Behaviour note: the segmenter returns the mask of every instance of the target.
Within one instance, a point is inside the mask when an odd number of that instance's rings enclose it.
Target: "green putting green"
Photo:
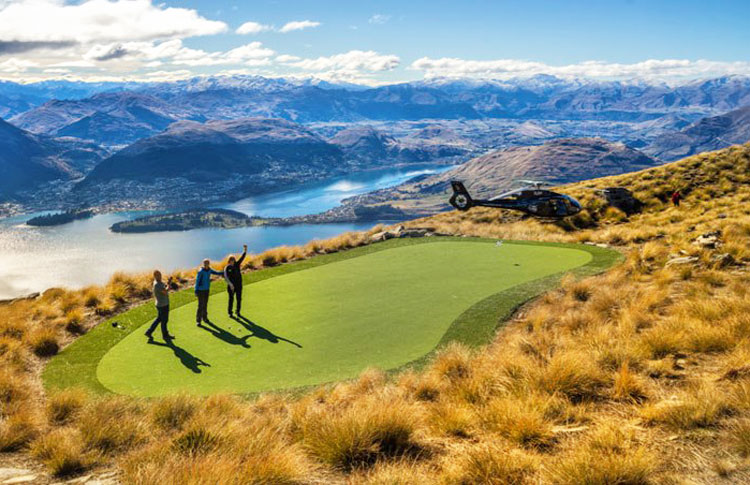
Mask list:
[[[45,372],[45,382],[53,387],[72,385],[77,379],[112,392],[137,396],[152,396],[178,392],[209,394],[222,392],[249,393],[302,387],[355,377],[366,367],[393,369],[418,360],[448,340],[486,341],[502,316],[523,301],[555,283],[563,272],[589,267],[589,272],[603,269],[617,259],[616,252],[584,246],[533,244],[452,238],[431,238],[418,241],[391,241],[333,255],[312,258],[308,264],[295,263],[246,275],[242,319],[230,319],[226,313],[227,295],[223,282],[215,282],[209,305],[211,324],[195,325],[196,302],[190,290],[173,295],[169,329],[177,337],[171,344],[163,343],[157,329],[155,344],[148,344],[143,334],[153,315],[153,304],[148,304],[121,318],[120,329],[104,324],[72,345],[52,361]]]

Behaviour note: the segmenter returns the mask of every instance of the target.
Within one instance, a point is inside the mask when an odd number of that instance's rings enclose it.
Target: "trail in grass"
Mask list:
[[[222,392],[248,393],[283,388],[294,388],[354,377],[367,367],[395,368],[419,358],[433,349],[457,317],[476,302],[514,286],[584,265],[591,259],[591,253],[582,250],[539,245],[481,243],[456,241],[396,247],[267,279],[245,287],[244,314],[250,320],[232,320],[226,314],[227,293],[212,294],[209,311],[213,324],[199,328],[194,324],[195,301],[178,308],[171,313],[170,329],[177,337],[172,346],[147,344],[143,332],[147,323],[114,346],[100,361],[96,374],[100,382],[111,391],[138,396],[151,396],[182,391],[199,394]]]

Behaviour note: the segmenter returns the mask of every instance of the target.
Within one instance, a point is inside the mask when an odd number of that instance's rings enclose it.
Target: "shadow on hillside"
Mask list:
[[[207,331],[215,337],[220,339],[232,345],[239,345],[245,348],[250,348],[251,346],[247,343],[247,339],[251,337],[251,335],[239,337],[231,333],[209,321],[205,321],[197,326],[202,329]]]
[[[164,343],[151,340],[147,342],[148,344],[170,348],[174,353],[174,354],[186,368],[190,369],[194,373],[202,373],[200,366],[210,367],[210,364],[195,356],[186,350],[176,345],[172,339],[167,339]]]
[[[253,337],[265,340],[275,344],[281,341],[289,343],[299,348],[303,348],[301,345],[291,340],[274,334],[267,329],[257,324],[244,316],[239,315],[231,317],[253,333],[249,337]]]

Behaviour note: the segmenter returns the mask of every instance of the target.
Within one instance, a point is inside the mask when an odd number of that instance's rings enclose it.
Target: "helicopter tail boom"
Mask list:
[[[474,204],[474,202],[465,186],[459,181],[451,181],[451,185],[453,192],[453,194],[449,201],[452,206],[458,210],[465,211],[471,208]]]

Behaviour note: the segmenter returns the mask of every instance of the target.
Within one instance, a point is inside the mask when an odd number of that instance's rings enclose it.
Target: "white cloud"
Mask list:
[[[128,42],[119,44],[99,45],[92,47],[84,56],[88,60],[105,61],[116,57],[119,62],[143,62],[143,67],[157,67],[167,64],[196,67],[201,66],[230,65],[234,64],[251,66],[266,65],[270,63],[270,58],[276,54],[272,49],[264,47],[262,43],[256,41],[225,51],[208,52],[200,49],[195,49],[184,46],[180,39],[174,39],[162,42]]]
[[[274,61],[281,63],[289,63],[299,61],[302,59],[298,56],[283,54],[276,57]]]
[[[374,74],[395,69],[400,65],[399,56],[383,54],[373,51],[352,50],[348,52],[329,56],[325,56],[312,59],[293,59],[293,56],[277,56],[277,61],[289,68],[301,69],[310,73],[315,78],[332,82],[345,82],[374,85],[379,83],[373,76]]]
[[[279,33],[286,33],[294,31],[317,27],[322,24],[320,22],[307,20],[301,21],[292,21],[287,23],[279,29]]]
[[[735,74],[750,75],[750,62],[743,61],[729,62],[702,60],[695,61],[674,59],[658,60],[653,59],[630,64],[595,61],[586,61],[573,64],[554,66],[539,62],[513,59],[503,59],[482,61],[453,58],[442,58],[436,59],[424,57],[413,62],[409,68],[424,72],[425,77],[472,77],[494,79],[503,79],[530,76],[538,74],[548,74],[563,77],[578,77],[618,79],[630,78],[663,79],[695,78]]]
[[[374,14],[369,18],[368,23],[373,24],[379,24],[381,25],[386,23],[391,19],[391,15],[378,14]]]
[[[42,42],[73,42],[82,43],[164,39],[216,34],[224,31],[228,28],[224,22],[209,20],[199,15],[196,10],[155,5],[149,0],[85,0],[81,3],[70,4],[60,0],[20,0],[4,7],[0,12],[0,40],[7,41]]]
[[[25,72],[30,68],[36,67],[39,65],[32,61],[12,57],[4,61],[0,62],[0,72],[7,73],[21,73]]]
[[[250,21],[244,23],[234,31],[238,34],[245,35],[252,35],[260,33],[266,31],[272,30],[272,26]]]
[[[396,68],[400,63],[399,57],[394,55],[386,55],[380,54],[374,51],[367,51],[353,50],[348,52],[325,57],[319,57],[315,59],[304,59],[294,62],[288,64],[301,69],[316,71],[339,70],[359,71],[362,70],[374,72],[391,70]]]

